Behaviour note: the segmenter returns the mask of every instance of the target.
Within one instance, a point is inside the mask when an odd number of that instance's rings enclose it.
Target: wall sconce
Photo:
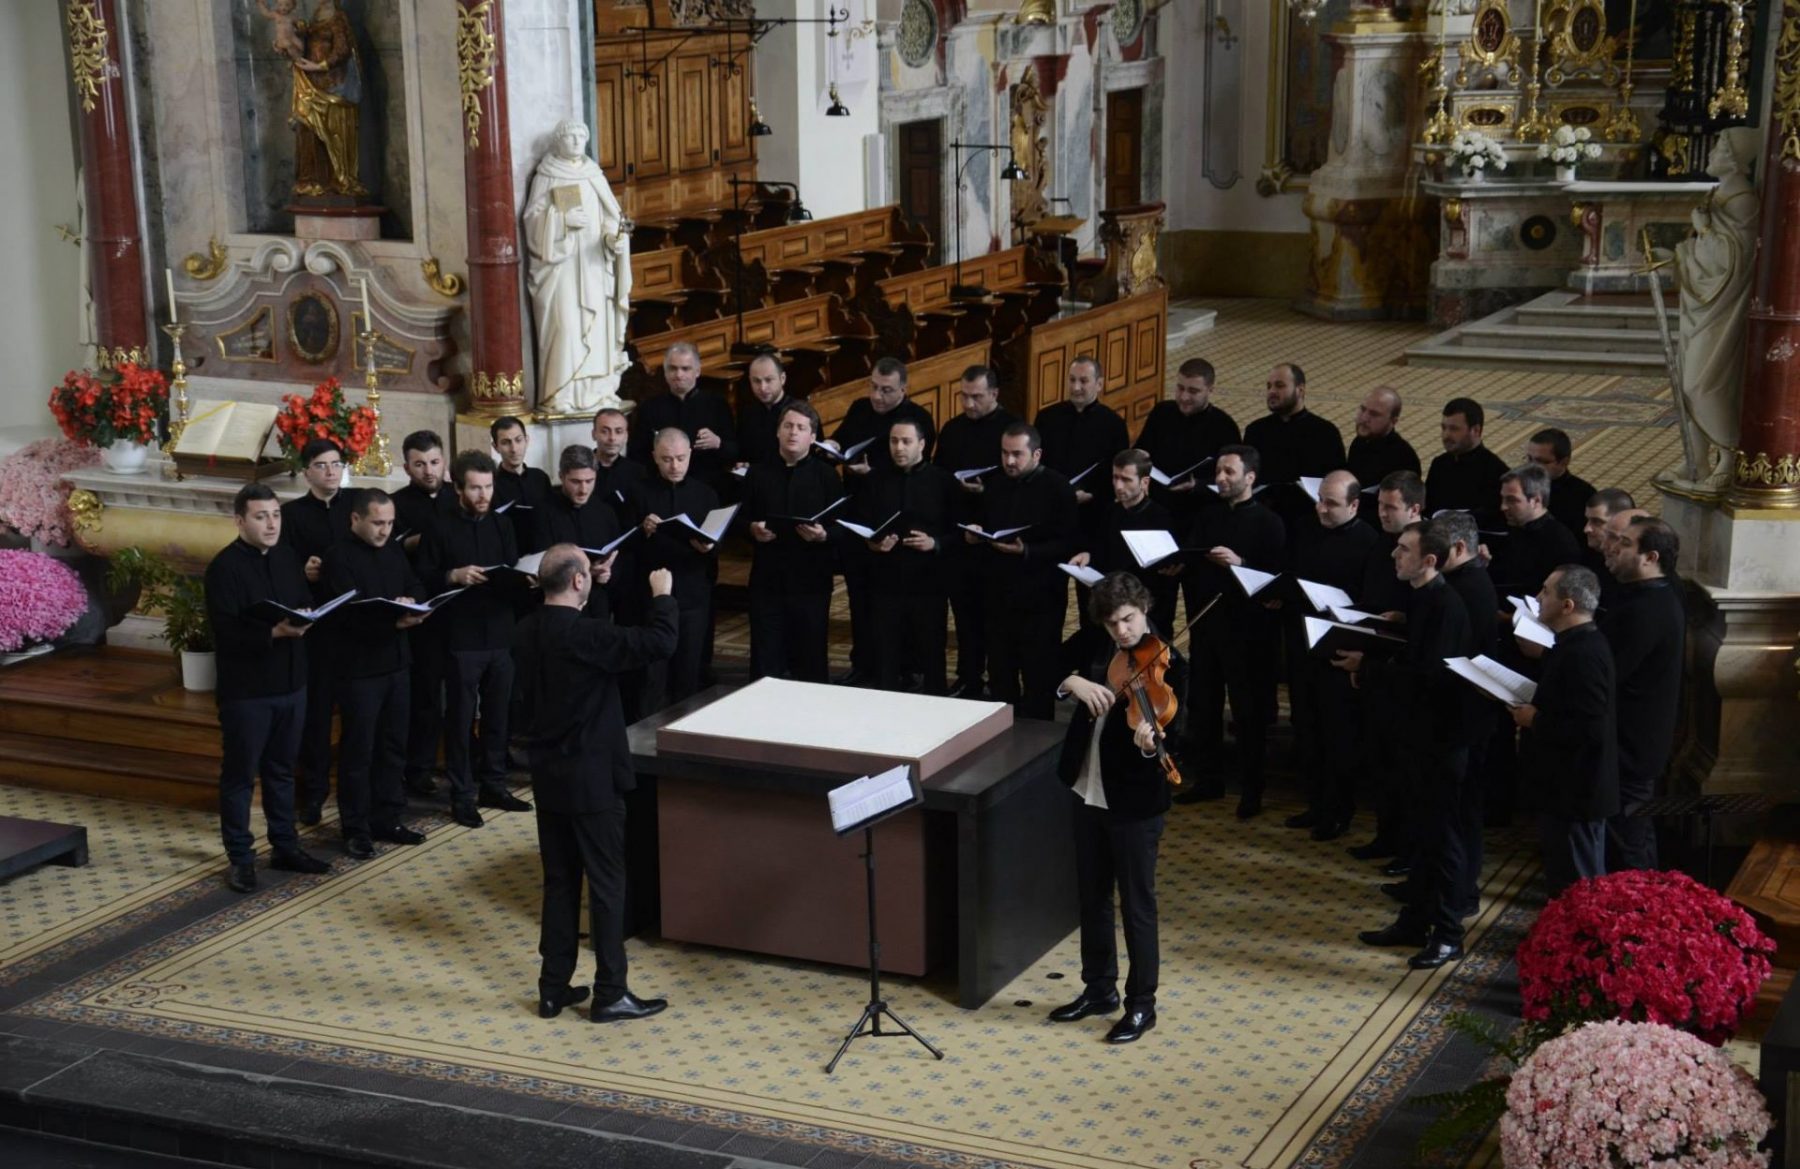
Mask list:
[[[828,92],[831,99],[831,103],[826,112],[826,116],[839,117],[847,117],[852,112],[841,102],[836,81],[830,83]]]

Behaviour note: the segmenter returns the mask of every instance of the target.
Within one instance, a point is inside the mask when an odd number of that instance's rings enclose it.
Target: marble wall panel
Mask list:
[[[948,84],[960,93],[962,124],[947,126],[954,139],[967,142],[1005,142],[991,36],[985,26],[962,25],[954,29],[947,46],[946,61]],[[997,162],[993,151],[983,151],[978,154],[947,152],[946,163],[954,167],[965,163],[959,178],[961,209],[960,234],[962,255],[983,255],[994,247],[1006,220],[997,175],[1004,163],[1003,154]],[[954,235],[943,251],[946,261],[955,257],[957,241]]]
[[[1058,212],[1076,216],[1086,221],[1074,236],[1083,254],[1094,252],[1101,190],[1097,177],[1103,173],[1103,143],[1100,111],[1104,108],[1097,81],[1095,59],[1086,41],[1077,40],[1068,53],[1066,68],[1054,98],[1055,137],[1053,174],[1047,196],[1068,198],[1068,204],[1052,204]]]

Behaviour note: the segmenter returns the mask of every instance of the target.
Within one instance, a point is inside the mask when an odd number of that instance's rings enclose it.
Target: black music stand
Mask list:
[[[1702,820],[1705,842],[1704,884],[1712,886],[1713,838],[1714,817],[1720,815],[1760,814],[1774,807],[1774,801],[1762,793],[1719,793],[1688,796],[1666,796],[1647,801],[1629,814],[1634,818],[1663,816],[1687,818],[1697,816]]]
[[[881,993],[879,967],[880,946],[877,932],[874,827],[888,818],[924,802],[922,790],[911,766],[906,766],[904,782],[908,791],[894,792],[895,802],[887,802],[877,811],[853,822],[839,825],[834,808],[834,829],[840,837],[861,828],[865,839],[864,851],[868,917],[870,998],[859,1017],[824,1070],[830,1075],[856,1038],[912,1036],[938,1060],[944,1059],[943,1053],[915,1031],[889,1008]],[[881,1024],[883,1015],[900,1030],[882,1031]]]

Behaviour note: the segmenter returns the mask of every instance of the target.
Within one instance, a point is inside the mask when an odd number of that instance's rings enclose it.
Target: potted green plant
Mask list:
[[[115,588],[135,584],[142,588],[140,608],[160,612],[165,625],[161,636],[179,656],[184,689],[195,691],[212,691],[216,684],[215,648],[207,612],[203,580],[180,572],[165,558],[137,547],[128,547],[115,554],[109,569],[109,581]]]

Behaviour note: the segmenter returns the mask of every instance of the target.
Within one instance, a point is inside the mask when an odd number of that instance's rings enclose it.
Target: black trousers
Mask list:
[[[1309,809],[1329,823],[1347,822],[1355,812],[1357,771],[1362,759],[1360,740],[1361,716],[1349,674],[1294,649],[1290,638],[1290,707],[1295,731],[1299,766],[1306,785]]]
[[[1362,773],[1367,777],[1364,794],[1372,801],[1376,816],[1375,841],[1386,845],[1395,856],[1411,859],[1416,851],[1416,829],[1412,815],[1410,778],[1402,738],[1407,728],[1394,718],[1394,696],[1378,691],[1362,693],[1361,728]]]
[[[1223,749],[1225,704],[1230,703],[1244,797],[1260,796],[1264,789],[1264,765],[1268,724],[1263,707],[1262,674],[1271,667],[1276,640],[1259,616],[1251,614],[1249,627],[1232,627],[1225,622],[1211,619],[1196,629],[1190,643],[1191,678],[1190,682],[1189,751],[1185,758],[1196,765],[1201,789],[1221,786],[1220,763]]]
[[[750,590],[751,668],[752,678],[773,677],[820,683],[829,683],[828,632],[831,590],[777,590],[767,586]]]
[[[627,710],[628,721],[655,713],[696,693],[701,687],[704,656],[712,632],[712,608],[708,606],[678,609],[678,633],[675,651],[669,659],[652,663],[641,671],[642,683],[636,703],[638,711]],[[628,687],[627,679],[621,678],[622,700]]]
[[[479,789],[505,789],[507,777],[507,722],[514,678],[514,667],[511,649],[487,650],[448,650],[446,656],[445,755],[453,807],[475,807]],[[475,744],[475,722],[478,711],[482,723],[479,744]]]
[[[300,849],[294,818],[294,762],[299,749],[308,699],[304,689],[281,696],[220,701],[218,711],[222,740],[222,756],[220,777],[221,837],[228,857],[233,866],[254,862],[254,837],[250,828],[251,810],[257,777],[261,776],[264,811],[270,843],[277,852]]]
[[[1060,590],[1061,605],[1046,605],[1041,597],[1024,598],[990,589],[987,596],[986,631],[988,642],[988,676],[992,699],[1012,704],[1018,717],[1049,720],[1054,718],[1055,692],[1060,678],[1059,661],[1066,607],[1066,589]]]
[[[962,684],[978,684],[983,681],[988,663],[986,624],[987,601],[978,559],[969,552],[952,550],[946,554],[946,572],[950,606],[955,626],[957,645],[956,678]]]
[[[1117,988],[1118,966],[1113,896],[1116,888],[1129,965],[1123,1002],[1127,1010],[1154,1008],[1159,975],[1159,950],[1155,874],[1164,819],[1162,815],[1139,819],[1123,818],[1107,810],[1082,804],[1075,811],[1075,848],[1080,907],[1081,976],[1086,989],[1097,996],[1111,996]]]
[[[1430,746],[1412,759],[1412,805],[1417,811],[1418,845],[1403,919],[1414,925],[1428,929],[1435,940],[1459,943],[1463,935],[1462,916],[1466,872],[1479,870],[1482,841],[1482,804],[1476,782],[1470,781],[1468,747]]]
[[[923,674],[922,691],[928,694],[943,694],[947,689],[947,598],[943,592],[891,592],[876,590],[871,602],[877,685],[883,689],[898,689],[907,663],[915,664]]]
[[[445,699],[444,690],[444,650],[435,637],[411,633],[411,667],[407,729],[405,776],[413,780],[429,778],[436,768],[443,735]]]
[[[369,836],[371,829],[386,831],[400,825],[405,812],[404,776],[410,703],[410,671],[403,669],[372,677],[337,679],[336,688],[343,711],[339,755],[337,799],[342,832],[346,837]]]
[[[622,802],[613,812],[584,814],[545,811],[540,802],[536,813],[543,881],[540,941],[540,990],[548,994],[571,984],[577,966],[583,881],[589,897],[589,928],[595,954],[594,1004],[601,1007],[616,1001],[627,991],[627,961],[624,946],[625,873],[625,811]]]
[[[331,668],[331,654],[325,645],[317,645],[308,657],[308,669],[305,719],[295,766],[297,804],[303,807],[321,807],[329,796],[333,758],[331,737],[335,698]]]
[[[1548,896],[1555,897],[1578,880],[1603,876],[1608,871],[1606,863],[1607,820],[1567,820],[1541,812],[1538,817],[1538,833],[1542,854]]]
[[[1606,872],[1657,868],[1657,847],[1653,819],[1634,815],[1637,809],[1654,797],[1657,776],[1662,772],[1659,767],[1657,775],[1646,777],[1628,775],[1621,768],[1620,789],[1621,810],[1606,821]]]
[[[872,585],[872,556],[860,541],[840,546],[839,565],[845,583],[851,626],[850,664],[854,671],[873,676],[878,670],[879,637],[875,626],[882,619],[877,613],[877,598]]]

